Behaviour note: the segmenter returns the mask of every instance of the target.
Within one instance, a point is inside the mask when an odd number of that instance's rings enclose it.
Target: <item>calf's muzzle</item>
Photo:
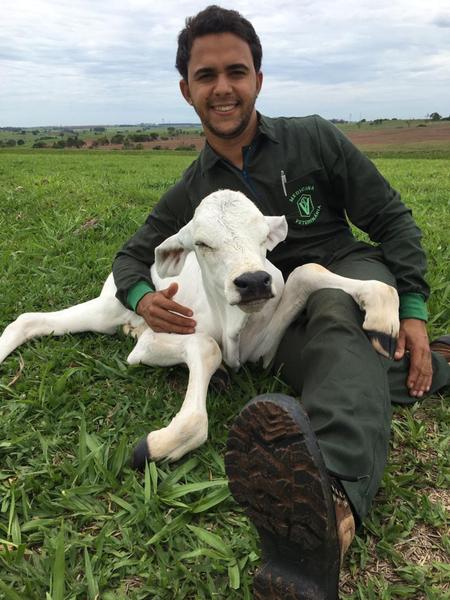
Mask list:
[[[272,278],[270,274],[264,271],[256,271],[254,272],[246,272],[235,278],[233,282],[237,289],[240,295],[242,303],[253,302],[266,299],[269,299],[273,297],[272,286]]]

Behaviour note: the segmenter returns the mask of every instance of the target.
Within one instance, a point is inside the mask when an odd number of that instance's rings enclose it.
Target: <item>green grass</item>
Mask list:
[[[178,600],[251,599],[251,575],[259,560],[256,532],[230,497],[224,479],[223,454],[228,428],[242,405],[256,393],[287,390],[282,383],[252,366],[233,376],[232,392],[209,395],[210,437],[206,444],[175,465],[151,465],[142,477],[129,469],[127,462],[131,445],[149,430],[165,425],[179,408],[188,376],[183,368],[127,367],[125,360],[134,342],[120,334],[114,337],[89,334],[37,340],[23,346],[6,360],[0,372],[0,598],[30,600],[76,598]],[[109,271],[115,251],[134,232],[163,191],[174,182],[193,157],[147,153],[0,152],[0,282],[0,329],[23,311],[57,309],[95,296]],[[396,409],[393,427],[392,454],[374,510],[346,558],[342,576],[342,598],[372,600],[405,598],[438,600],[449,596],[449,539],[444,505],[448,502],[449,396],[429,399],[411,408]],[[450,168],[448,160],[405,160],[381,159],[376,162],[385,176],[400,190],[422,228],[430,264],[429,280],[432,286],[430,332],[433,336],[450,330],[449,295],[449,229]]]

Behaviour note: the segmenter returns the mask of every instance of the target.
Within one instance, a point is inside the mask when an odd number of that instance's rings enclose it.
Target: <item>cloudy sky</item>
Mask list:
[[[0,126],[75,125],[156,122],[197,122],[191,107],[185,104],[178,91],[178,75],[174,67],[177,34],[184,25],[184,18],[201,10],[208,3],[195,0],[1,0],[0,45]],[[327,118],[370,119],[381,117],[422,117],[435,111],[446,117],[450,114],[450,2],[446,0],[231,0],[225,3],[215,0],[223,6],[236,9],[252,21],[262,41],[264,86],[258,101],[258,110],[271,116],[319,113]]]

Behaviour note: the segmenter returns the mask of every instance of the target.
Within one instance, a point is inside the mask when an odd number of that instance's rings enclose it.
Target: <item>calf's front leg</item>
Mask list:
[[[179,412],[166,427],[150,433],[136,445],[133,457],[133,468],[143,469],[146,460],[176,460],[205,442],[208,434],[208,420],[206,406],[207,389],[212,375],[221,364],[222,355],[219,347],[213,338],[204,334],[183,335],[160,333],[155,333],[148,328],[140,337],[134,349],[127,359],[130,364],[142,363],[154,366],[168,366],[183,363],[187,364],[189,371],[189,379],[185,398]]]
[[[282,297],[273,317],[266,330],[264,340],[260,347],[260,354],[263,358],[264,366],[268,366],[275,355],[278,346],[289,325],[305,306],[310,295],[315,291],[328,288],[341,290],[351,295],[365,315],[363,326],[375,350],[386,357],[393,358],[399,331],[399,301],[397,291],[391,286],[375,280],[358,280],[340,276],[329,271],[320,265],[309,263],[296,268],[289,277],[284,288]]]

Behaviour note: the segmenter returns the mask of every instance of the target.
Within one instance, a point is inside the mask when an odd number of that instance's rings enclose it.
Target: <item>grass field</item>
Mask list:
[[[204,141],[199,125],[180,124],[175,126],[155,125],[126,125],[99,127],[72,127],[0,128],[0,148],[7,147],[17,150],[31,149],[34,145],[52,147],[56,146],[55,152],[60,152],[65,143],[73,146],[79,142],[83,151],[94,147],[105,150],[114,150],[133,149],[137,151],[148,149],[161,150],[173,150],[202,149]],[[450,154],[450,117],[441,120],[421,119],[402,120],[398,119],[378,119],[374,121],[346,122],[336,124],[358,147],[372,157],[384,157],[421,158],[425,155],[435,158],[447,158]],[[149,140],[153,134],[157,139]]]
[[[155,138],[153,145],[159,144],[165,145],[168,140],[176,140],[179,146],[187,145],[187,139],[200,139],[201,129],[199,125],[189,124],[181,124],[172,126],[158,125],[135,125],[67,127],[7,128],[0,128],[0,148],[9,146],[9,149],[31,149],[38,143],[49,148],[72,139],[76,139],[85,144],[80,144],[81,148],[87,149],[97,145],[107,149],[122,149],[124,142],[132,148],[142,149],[143,144],[138,145],[135,143],[144,140],[149,141],[153,134]],[[168,145],[176,147],[173,143]],[[115,140],[115,136],[121,137]],[[145,144],[148,148],[151,144]]]
[[[209,395],[210,437],[205,445],[175,465],[150,465],[143,477],[126,466],[131,445],[152,428],[163,427],[179,408],[188,376],[182,368],[127,367],[125,360],[134,343],[120,333],[114,337],[89,334],[37,340],[20,347],[0,368],[0,598],[29,600],[96,599],[206,600],[215,599],[245,600],[251,598],[251,575],[258,562],[259,550],[253,528],[228,493],[223,466],[223,454],[228,428],[242,405],[256,393],[287,390],[283,383],[251,366],[234,375],[230,393]],[[0,285],[0,330],[23,311],[57,309],[95,296],[108,273],[116,250],[135,231],[163,191],[174,182],[193,157],[144,153],[5,151],[0,152]],[[387,600],[395,599],[440,600],[450,597],[448,510],[450,504],[448,450],[450,438],[448,396],[428,399],[412,407],[395,409],[391,458],[373,512],[353,544],[342,573],[342,599]],[[437,160],[379,158],[375,162],[385,176],[399,189],[421,227],[429,257],[429,281],[432,286],[430,336],[450,331],[450,231],[449,226],[450,158]]]

